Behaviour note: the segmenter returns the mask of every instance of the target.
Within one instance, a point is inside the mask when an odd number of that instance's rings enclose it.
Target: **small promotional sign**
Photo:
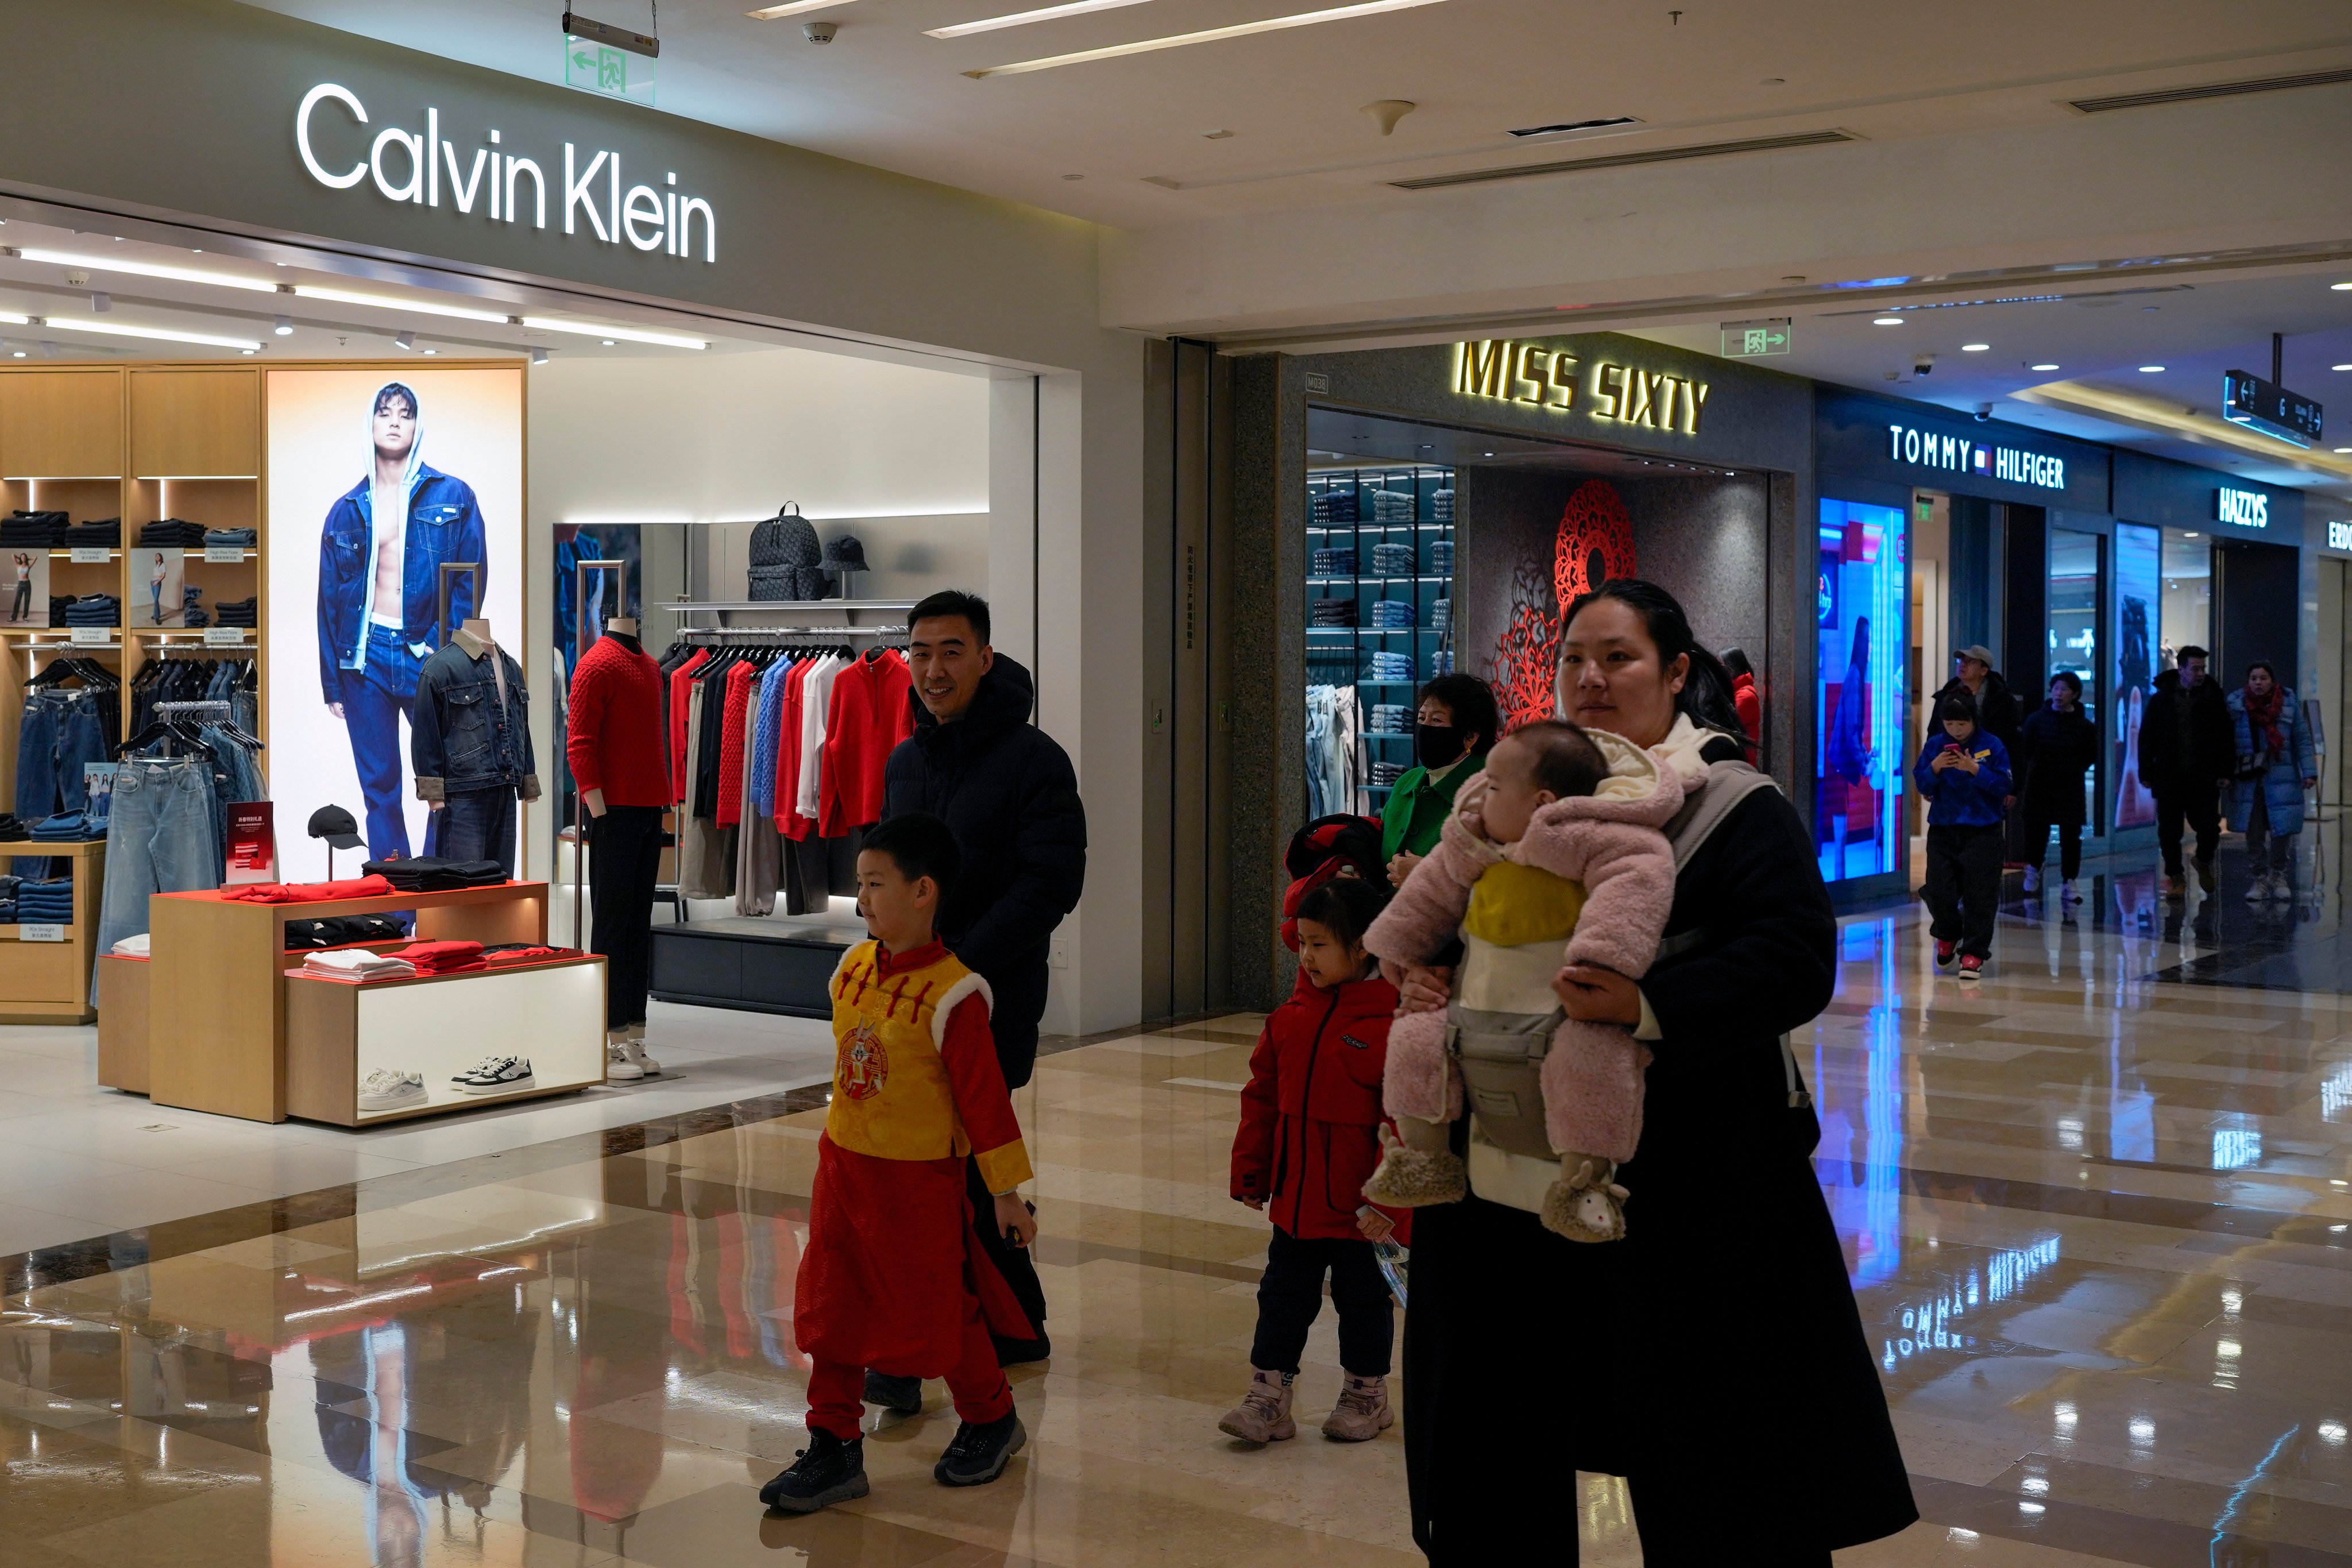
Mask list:
[[[226,808],[227,826],[225,887],[278,881],[272,802],[231,803]]]

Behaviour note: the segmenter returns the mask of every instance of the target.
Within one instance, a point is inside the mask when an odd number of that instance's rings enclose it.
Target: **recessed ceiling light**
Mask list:
[[[664,346],[703,350],[709,346],[707,341],[685,336],[594,323],[541,317],[523,317],[519,323],[525,328],[560,331],[578,335]]]
[[[2337,282],[2330,286],[2333,290],[2339,291],[2352,291],[2352,281]]]
[[[1894,326],[1905,324],[1905,319],[1897,316],[1883,316],[1874,319],[1872,324],[1875,326]]]
[[[2185,531],[2184,537],[2194,539],[2201,536],[2197,531]]]
[[[1072,2],[928,30],[926,36],[941,39],[1027,25],[1146,3],[1146,0],[1072,0]]]
[[[1967,353],[1987,352],[1990,345],[1987,343],[1977,342],[1961,344],[1962,352]]]
[[[1024,61],[963,72],[965,76],[977,79],[1055,68],[1061,67],[1221,40],[1267,32],[1334,22],[1443,3],[1443,0],[1368,0],[1364,3],[1262,19],[1247,23]]]
[[[2352,363],[2334,364],[2330,367],[2332,371],[2340,372],[2352,372]]]
[[[427,356],[433,356],[437,355],[439,350],[432,348],[426,348],[421,352]]]
[[[2137,367],[2140,373],[2147,374],[2156,374],[2165,372],[2166,366],[2159,364],[2145,364]]]
[[[249,357],[257,353],[258,350],[248,348],[238,351],[242,355]]]
[[[2032,364],[2029,368],[2036,372],[2046,372],[2056,371],[2062,367],[2056,363],[2053,362],[2043,362]]]

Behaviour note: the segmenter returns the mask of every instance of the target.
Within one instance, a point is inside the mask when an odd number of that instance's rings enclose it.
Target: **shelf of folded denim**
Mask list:
[[[104,879],[104,838],[26,838],[21,823],[15,832],[0,841],[0,865],[28,872],[40,868],[44,875],[0,875],[0,1023],[86,1024],[95,1016],[91,994],[91,965],[96,931],[96,894]]]

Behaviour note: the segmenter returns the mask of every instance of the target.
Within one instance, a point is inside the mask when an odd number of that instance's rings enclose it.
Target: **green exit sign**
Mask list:
[[[567,34],[563,38],[565,85],[652,107],[655,103],[656,59],[593,38]]]
[[[1771,318],[1720,323],[1722,355],[1727,358],[1758,357],[1786,354],[1790,351],[1792,321],[1789,318]]]

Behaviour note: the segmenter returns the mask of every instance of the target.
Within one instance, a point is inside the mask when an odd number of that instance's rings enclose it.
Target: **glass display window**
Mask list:
[[[2049,682],[2062,672],[2074,674],[2082,682],[2084,713],[2096,724],[2105,703],[2105,685],[2099,645],[2105,539],[2098,534],[2058,528],[2050,532],[2045,668],[2039,683],[2042,689],[2018,693],[2028,712],[2042,703]],[[2096,763],[2084,774],[2086,822],[2094,833],[2105,830],[2100,785],[2105,769]]]
[[[1822,874],[1832,881],[1901,870],[1906,851],[1901,805],[1910,760],[1906,753],[1907,615],[1906,524],[1904,509],[1824,499],[1820,503],[1816,596],[1816,677],[1813,695],[1816,751],[1815,833]]]

